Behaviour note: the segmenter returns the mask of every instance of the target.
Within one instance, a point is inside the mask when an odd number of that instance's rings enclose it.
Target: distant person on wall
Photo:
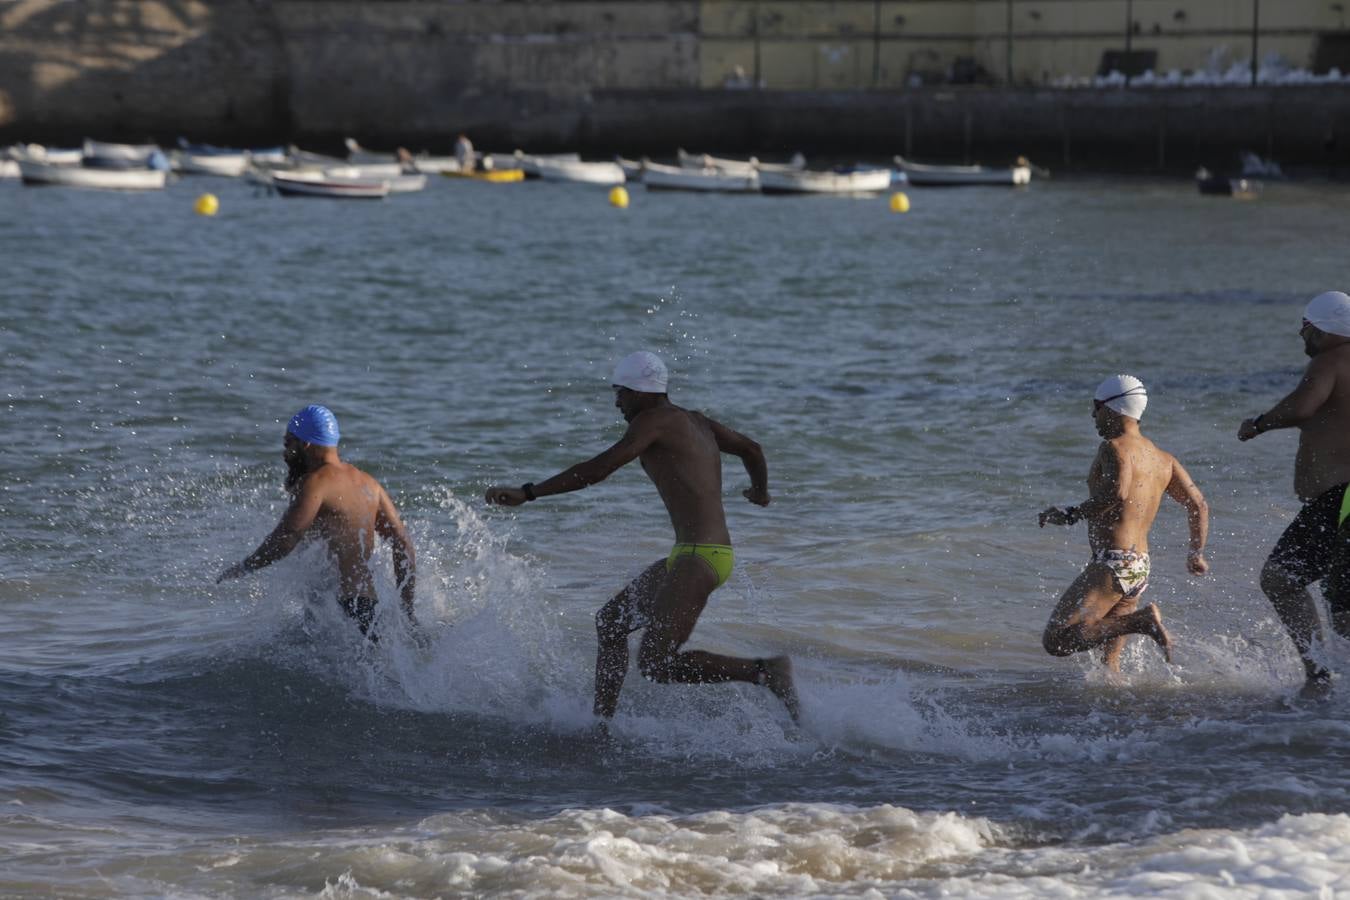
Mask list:
[[[454,147],[454,154],[459,167],[459,171],[463,173],[471,173],[475,171],[476,165],[475,149],[466,134],[460,133],[457,137]]]
[[[1043,646],[1051,655],[1064,656],[1102,646],[1106,666],[1116,672],[1127,635],[1142,634],[1156,641],[1170,663],[1172,642],[1153,603],[1138,610],[1139,599],[1148,586],[1151,569],[1148,536],[1164,494],[1186,507],[1190,537],[1187,567],[1193,575],[1205,575],[1209,567],[1203,556],[1208,530],[1208,508],[1203,496],[1179,461],[1140,434],[1139,421],[1147,404],[1147,391],[1137,377],[1119,374],[1102,381],[1093,397],[1093,417],[1097,432],[1103,439],[1088,475],[1089,499],[1076,506],[1048,508],[1039,515],[1039,524],[1070,525],[1086,520],[1092,559],[1061,597],[1043,633]]]
[[[667,396],[668,371],[656,354],[641,350],[620,360],[611,379],[616,403],[629,425],[622,438],[607,450],[542,482],[515,487],[493,486],[486,492],[487,503],[515,506],[544,497],[579,490],[599,482],[636,459],[656,486],[674,528],[676,542],[669,555],[653,563],[603,607],[595,617],[598,636],[594,712],[605,721],[614,715],[629,663],[628,637],[635,630],[645,629],[638,653],[639,671],[651,681],[702,684],[735,681],[765,686],[783,701],[794,721],[799,716],[789,657],[745,659],[684,648],[711,594],[729,578],[735,561],[722,501],[722,453],[741,458],[752,484],[743,494],[754,505],[768,506],[767,467],[759,444],[702,414],[672,405]]]
[[[286,487],[292,498],[278,525],[252,554],[221,572],[216,583],[237,578],[277,562],[292,552],[304,537],[312,534],[325,540],[340,577],[339,605],[358,625],[363,634],[367,634],[374,619],[377,597],[369,564],[376,536],[391,544],[393,565],[405,614],[415,624],[414,607],[415,575],[415,551],[395,506],[382,486],[372,476],[340,460],[337,448],[340,434],[336,417],[325,407],[311,404],[298,412],[289,422],[283,440],[283,455],[288,468]]]
[[[1305,668],[1304,697],[1319,697],[1330,693],[1331,672],[1314,657],[1316,644],[1322,640],[1322,626],[1307,585],[1320,580],[1329,607],[1331,623],[1337,633],[1350,639],[1350,531],[1345,526],[1350,514],[1350,352],[1350,297],[1341,292],[1325,292],[1307,303],[1299,333],[1310,361],[1297,387],[1271,409],[1241,423],[1237,437],[1244,442],[1274,429],[1297,428],[1300,432],[1294,472],[1294,490],[1304,505],[1275,545],[1261,573],[1261,585],[1293,641]]]

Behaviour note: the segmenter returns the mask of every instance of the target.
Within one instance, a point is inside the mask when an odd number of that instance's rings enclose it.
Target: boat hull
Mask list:
[[[352,179],[331,178],[321,173],[306,174],[273,172],[271,176],[271,183],[278,193],[287,197],[316,197],[338,199],[384,199],[390,192],[389,180],[367,181]]]
[[[871,169],[846,172],[829,172],[805,170],[795,171],[762,171],[759,175],[760,190],[766,194],[789,195],[851,195],[874,194],[889,189],[891,182],[891,171],[887,169]]]
[[[140,191],[164,189],[168,173],[161,170],[139,169],[111,169],[89,168],[81,166],[56,165],[30,160],[18,160],[20,175],[25,184],[37,186],[59,186],[103,190]]]

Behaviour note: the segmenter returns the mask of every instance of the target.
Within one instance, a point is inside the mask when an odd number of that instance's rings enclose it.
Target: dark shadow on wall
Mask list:
[[[168,0],[133,3],[110,0],[21,0],[0,13],[6,26],[0,34],[0,81],[9,93],[9,112],[0,122],[0,141],[32,140],[69,145],[86,136],[115,140],[171,139],[179,134],[202,135],[202,140],[234,134],[250,139],[287,130],[291,118],[284,42],[271,2],[216,2],[205,4]]]

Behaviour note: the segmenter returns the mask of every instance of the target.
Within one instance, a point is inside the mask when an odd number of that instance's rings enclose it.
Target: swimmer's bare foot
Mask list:
[[[1153,639],[1162,649],[1167,662],[1172,664],[1172,641],[1169,634],[1163,625],[1161,615],[1155,604],[1148,604],[1141,612],[1147,615],[1144,634]]]
[[[1308,676],[1298,695],[1298,699],[1308,701],[1324,701],[1330,698],[1332,690],[1330,671],[1321,670]]]
[[[770,689],[785,705],[794,723],[800,724],[800,707],[793,680],[790,657],[779,656],[760,661],[759,666],[761,677],[760,683]]]

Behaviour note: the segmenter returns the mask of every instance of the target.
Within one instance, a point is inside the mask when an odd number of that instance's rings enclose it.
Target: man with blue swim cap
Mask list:
[[[286,488],[292,499],[279,524],[250,556],[220,573],[217,583],[263,568],[287,556],[309,532],[323,536],[340,572],[339,604],[367,635],[375,615],[377,595],[368,562],[374,547],[373,534],[390,543],[403,609],[414,623],[415,557],[414,547],[387,492],[373,477],[338,458],[340,432],[335,414],[322,405],[310,405],[297,412],[289,421],[283,441],[283,455],[288,468]]]

